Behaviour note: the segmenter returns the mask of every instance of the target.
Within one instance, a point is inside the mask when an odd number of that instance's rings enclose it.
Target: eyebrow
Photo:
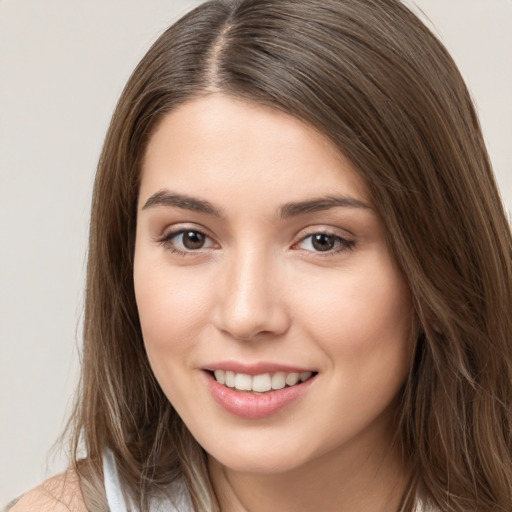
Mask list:
[[[213,206],[210,202],[182,194],[172,193],[165,189],[157,192],[151,196],[149,198],[141,209],[146,209],[159,206],[176,207],[206,214],[221,218],[223,216],[220,210]]]
[[[316,198],[309,200],[297,202],[291,202],[287,203],[281,207],[280,212],[281,218],[287,218],[330,209],[337,207],[352,208],[371,209],[369,205],[358,199],[348,196],[326,196],[324,197]]]
[[[326,210],[338,207],[353,208],[370,209],[370,206],[358,199],[348,196],[327,196],[296,202],[290,202],[283,205],[279,210],[280,216],[283,219]],[[176,207],[222,218],[225,217],[220,210],[207,201],[186,195],[171,192],[164,188],[150,196],[142,208],[143,210],[159,206]]]

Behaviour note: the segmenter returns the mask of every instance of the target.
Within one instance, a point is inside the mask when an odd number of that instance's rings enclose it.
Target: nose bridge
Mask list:
[[[224,284],[219,303],[219,327],[239,339],[251,339],[262,333],[282,334],[287,329],[289,320],[283,295],[276,278],[278,262],[265,249],[241,246],[234,251],[226,263]]]

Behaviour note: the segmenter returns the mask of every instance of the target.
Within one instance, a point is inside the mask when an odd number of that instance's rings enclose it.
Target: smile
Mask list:
[[[299,373],[295,372],[285,373],[287,372],[265,373],[255,375],[251,375],[218,369],[213,372],[216,381],[221,384],[229,388],[233,388],[239,391],[262,393],[268,392],[272,390],[279,390],[284,388],[293,386],[306,381],[312,377],[313,373],[309,371]]]
[[[318,376],[318,372],[295,368],[285,368],[266,363],[252,366],[226,363],[202,372],[208,389],[212,397],[224,410],[232,415],[246,419],[263,419],[274,415],[300,401],[316,381]]]

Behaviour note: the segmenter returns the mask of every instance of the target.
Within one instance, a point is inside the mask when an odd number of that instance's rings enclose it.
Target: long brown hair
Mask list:
[[[161,117],[185,101],[215,91],[285,111],[311,125],[330,138],[354,164],[365,179],[388,234],[389,245],[408,282],[413,298],[419,326],[413,364],[405,386],[398,421],[398,439],[415,471],[401,508],[411,511],[417,491],[442,511],[511,511],[512,502],[512,240],[472,102],[460,74],[445,48],[399,0],[214,0],[199,6],[166,31],[155,43],[132,74],[115,110],[99,164],[92,205],[81,387],[73,419],[75,462],[81,441],[88,458],[75,464],[91,511],[101,509],[101,454],[107,447],[112,450],[128,495],[146,512],[151,495],[160,493],[172,482],[184,478],[196,510],[206,512],[219,510],[205,466],[205,456],[155,381],[145,353],[134,295],[132,274],[139,172],[147,141]]]

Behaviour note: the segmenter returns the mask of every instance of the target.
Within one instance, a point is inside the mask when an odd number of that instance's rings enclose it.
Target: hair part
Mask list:
[[[445,48],[399,0],[246,0],[232,1],[215,0],[200,5],[167,30],[153,45],[131,76],[115,110],[99,163],[92,203],[81,384],[73,419],[73,455],[91,511],[101,510],[101,490],[94,478],[102,475],[101,454],[107,447],[112,450],[130,498],[145,512],[153,496],[161,495],[170,483],[184,476],[196,511],[213,512],[219,508],[209,479],[204,452],[194,440],[156,382],[146,356],[135,301],[132,272],[140,169],[148,140],[163,116],[188,100],[216,92],[279,109],[304,121],[332,140],[364,177],[387,233],[389,245],[410,287],[418,322],[414,359],[404,390],[397,434],[405,457],[415,467],[401,510],[412,510],[419,484],[428,500],[444,511],[509,511],[512,507],[512,240],[470,95],[455,65]],[[79,443],[83,442],[88,458],[77,463]]]

